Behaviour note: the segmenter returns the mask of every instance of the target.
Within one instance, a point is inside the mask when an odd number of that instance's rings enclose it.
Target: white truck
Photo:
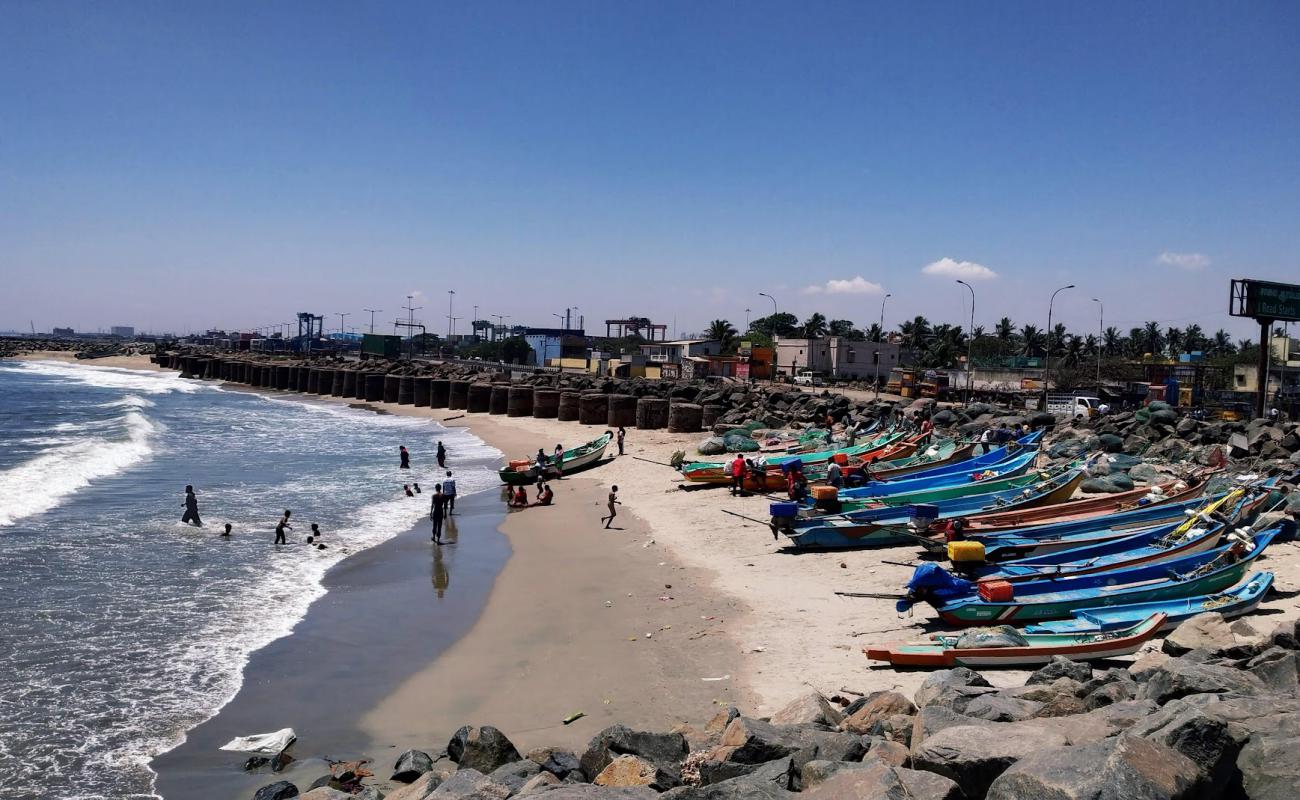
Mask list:
[[[1100,413],[1101,400],[1097,396],[1068,394],[1049,394],[1047,398],[1046,411],[1059,416],[1066,416],[1076,419],[1089,419]]]
[[[794,384],[806,386],[823,386],[824,382],[821,376],[811,370],[800,370],[793,379]]]

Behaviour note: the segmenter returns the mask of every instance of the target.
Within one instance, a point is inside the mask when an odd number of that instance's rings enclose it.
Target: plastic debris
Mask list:
[[[705,677],[700,680],[708,682],[715,682],[727,680],[731,678],[730,674],[726,674],[726,675],[718,677]]]
[[[271,733],[257,734],[241,737],[237,737],[219,748],[220,750],[260,754],[271,756],[279,755],[296,740],[296,732],[291,728],[285,728]]]
[[[585,712],[580,711],[569,715],[562,720],[563,725],[568,725],[586,716]]]

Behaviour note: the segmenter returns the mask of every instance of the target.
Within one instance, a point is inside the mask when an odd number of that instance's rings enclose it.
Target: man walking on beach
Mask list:
[[[286,509],[282,518],[278,523],[275,530],[276,535],[274,544],[287,544],[286,529],[293,529],[289,522],[291,515],[291,511]]]
[[[601,516],[601,521],[605,522],[604,529],[610,529],[612,523],[617,514],[616,506],[622,504],[617,499],[618,485],[613,485],[608,495],[608,502],[609,516]]]
[[[626,432],[624,427],[620,426],[618,430],[616,438],[618,450],[618,455],[620,456],[624,455],[624,447]]]
[[[399,448],[400,462],[400,469],[410,469],[409,453],[406,447],[404,445]]]
[[[447,512],[449,516],[454,513],[454,507],[456,496],[456,484],[451,471],[446,471],[446,478],[441,485],[443,494],[447,507]]]
[[[432,539],[436,544],[441,545],[441,539],[446,501],[441,485],[436,485],[432,499],[431,506],[430,516],[432,523]]]
[[[202,526],[197,503],[197,499],[192,485],[186,485],[184,504],[185,511],[182,518],[182,522],[198,527]]]
[[[747,465],[742,455],[737,454],[730,467],[732,480],[731,495],[735,496],[739,494],[743,494],[745,480],[747,469]]]
[[[439,441],[437,447],[436,458],[439,468],[445,468],[446,454],[446,450],[441,441]]]

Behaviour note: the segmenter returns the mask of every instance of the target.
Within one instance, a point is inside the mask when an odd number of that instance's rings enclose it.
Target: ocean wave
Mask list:
[[[173,392],[190,393],[201,390],[206,386],[202,383],[180,378],[177,374],[169,372],[155,372],[52,361],[24,361],[10,363],[0,366],[0,370],[63,380],[90,387],[125,390],[150,394],[164,394]]]
[[[11,526],[18,521],[47,511],[57,506],[65,497],[97,480],[117,474],[139,463],[149,456],[152,449],[151,442],[156,426],[139,413],[132,411],[121,419],[127,435],[123,440],[111,440],[99,437],[81,440],[54,450],[47,451],[0,474],[0,528]]]

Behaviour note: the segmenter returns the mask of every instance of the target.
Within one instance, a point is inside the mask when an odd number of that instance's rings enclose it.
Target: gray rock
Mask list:
[[[301,795],[302,800],[352,800],[353,796],[351,794],[334,789],[327,786],[323,786],[312,789]]]
[[[910,748],[901,742],[889,740],[872,736],[868,746],[868,753],[863,760],[877,759],[896,766],[906,766],[910,759]]]
[[[1014,722],[1030,719],[1036,716],[1043,707],[1043,703],[1007,696],[996,692],[973,699],[966,707],[964,713],[968,716],[993,722]]]
[[[658,796],[667,800],[792,800],[795,794],[764,780],[751,780],[748,775],[708,785],[678,787]],[[600,796],[591,800],[604,800],[605,794]]]
[[[1213,715],[1207,708],[1181,700],[1174,700],[1129,729],[1130,734],[1146,738],[1176,750],[1197,765],[1203,786],[1207,787],[1206,796],[1219,796],[1232,778],[1236,759],[1249,734],[1239,725],[1233,725]]]
[[[873,727],[869,735],[900,743],[906,747],[910,747],[912,733],[914,722],[914,717],[905,715],[895,715],[879,721]]]
[[[530,760],[524,759],[503,765],[492,772],[487,776],[492,780],[508,787],[512,793],[518,793],[527,782],[541,772],[541,766]]]
[[[1054,656],[1050,662],[1032,673],[1026,681],[1026,685],[1050,684],[1061,678],[1068,678],[1081,683],[1091,680],[1093,671],[1091,666],[1085,662],[1074,661],[1061,656]]]
[[[1246,695],[1262,695],[1266,690],[1260,679],[1246,672],[1229,667],[1202,663],[1190,663],[1182,658],[1175,658],[1152,670],[1147,680],[1137,692],[1138,699],[1150,700],[1160,704],[1192,694],[1213,693],[1230,693]]]
[[[545,800],[655,800],[659,795],[649,788],[643,787],[616,788],[610,787],[598,787],[591,784],[579,783],[573,784],[564,783],[557,785],[543,787],[529,794],[533,798],[545,798]],[[666,797],[671,792],[661,795]]]
[[[278,781],[278,782],[259,788],[254,796],[254,800],[287,800],[291,798],[299,797],[299,790],[293,783],[286,781]]]
[[[476,770],[485,775],[505,764],[521,760],[522,757],[504,733],[491,726],[474,727],[464,726],[454,734],[447,747],[448,756],[463,770],[467,768]]]
[[[829,726],[839,725],[844,717],[841,713],[821,692],[812,691],[794,700],[772,716],[769,721],[775,725],[798,724],[813,724]]]
[[[1273,646],[1248,661],[1246,665],[1248,671],[1262,682],[1271,691],[1282,693],[1294,692],[1300,684],[1300,670],[1296,652]]]
[[[945,688],[954,686],[971,687],[987,687],[991,688],[991,684],[980,674],[965,667],[958,667],[953,669],[939,670],[928,675],[914,696],[915,707],[920,708],[929,704],[932,699],[942,694]]]
[[[622,725],[617,725],[605,729],[592,738],[580,761],[582,770],[589,779],[593,779],[619,755],[635,755],[680,778],[680,763],[690,751],[685,737],[678,733],[665,734],[632,730]],[[750,763],[761,763],[772,759],[762,758]],[[773,758],[779,757],[787,753],[777,753]]]
[[[581,763],[577,755],[569,751],[563,750],[554,750],[548,754],[547,758],[540,765],[543,770],[554,775],[559,779],[563,779],[571,773],[582,771]]]
[[[368,785],[361,788],[361,789],[350,796],[351,800],[386,800],[385,796],[377,787]]]
[[[962,800],[962,794],[956,783],[937,774],[895,766],[878,760],[872,760],[834,772],[811,788],[804,791],[801,796],[824,800]]]
[[[390,780],[402,783],[411,783],[425,773],[431,771],[434,766],[434,761],[428,754],[422,751],[412,749],[406,751],[400,755],[395,764]]]
[[[1013,764],[1034,751],[1050,747],[1064,747],[1070,743],[1065,734],[1039,721],[1008,723],[988,723],[984,726],[955,726],[926,737],[919,746],[912,747],[912,767],[937,773],[955,781],[968,797],[983,797],[994,780]]]
[[[1179,656],[1195,649],[1206,649],[1212,651],[1227,649],[1237,645],[1237,638],[1219,612],[1204,612],[1185,620],[1166,636],[1162,644],[1162,651],[1170,655]]]
[[[524,796],[543,788],[560,783],[560,779],[550,772],[543,771],[529,779],[517,792],[515,796]]]
[[[895,692],[881,692],[871,698],[858,710],[841,723],[844,730],[858,734],[868,734],[877,721],[899,714],[913,714],[917,708],[904,696]]]
[[[1295,756],[1300,750],[1300,736],[1263,736],[1252,738],[1243,748],[1237,759],[1236,765],[1241,775],[1242,786],[1249,800],[1294,800],[1300,781],[1300,762]]]
[[[510,788],[493,780],[476,769],[462,767],[441,783],[430,796],[452,800],[505,800],[511,793]]]
[[[427,800],[439,787],[442,781],[439,774],[431,771],[422,775],[412,783],[396,790],[388,795],[387,800]]]
[[[1003,772],[988,789],[987,800],[1039,800],[1046,798],[1065,800],[1129,800],[1136,798],[1155,800],[1181,800],[1192,797],[1197,785],[1198,769],[1188,758],[1169,748],[1138,737],[1122,736],[1080,747],[1051,747],[1028,754]]]
[[[920,745],[926,738],[950,727],[992,724],[985,721],[963,715],[943,706],[927,706],[919,710],[914,720],[910,742],[910,747],[914,749]]]
[[[624,787],[647,786],[657,791],[665,791],[681,784],[678,773],[670,773],[647,760],[634,755],[624,754],[617,757],[598,774],[593,778],[592,783],[604,787]]]

